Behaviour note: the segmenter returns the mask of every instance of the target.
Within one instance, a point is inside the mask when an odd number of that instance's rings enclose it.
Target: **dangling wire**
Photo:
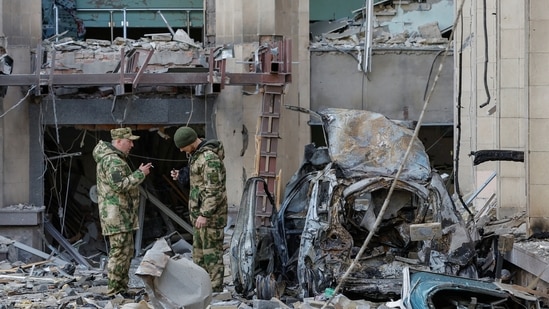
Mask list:
[[[491,99],[490,93],[488,87],[487,75],[488,67],[488,38],[487,23],[487,19],[486,14],[487,16],[486,0],[483,0],[483,21],[484,43],[485,43],[484,50],[484,55],[485,57],[484,62],[484,66],[483,79],[485,91],[487,98],[486,102],[482,103],[479,107],[482,108],[489,104]]]
[[[65,191],[65,193],[66,191],[62,217],[60,233],[63,235],[64,231],[66,214],[67,209],[69,192],[70,184],[71,173],[72,163],[72,157],[71,155],[69,162],[69,168],[67,176],[67,182],[66,180],[67,185]]]
[[[194,108],[194,98],[192,86],[190,86],[190,92],[191,110],[189,116],[185,125],[186,126],[188,126],[191,120],[193,114]],[[205,98],[207,102],[207,90],[205,90]]]
[[[35,89],[37,87],[33,85],[27,92],[25,96],[21,99],[20,98],[19,102],[14,105],[7,110],[7,111],[0,115],[0,118],[2,118],[8,113],[19,106],[22,102],[24,102],[26,98],[30,95],[31,91]]]
[[[49,89],[50,95],[52,102],[53,106],[54,122],[56,130],[56,140],[57,144],[60,144],[59,130],[58,123],[57,115],[56,110],[56,103],[54,91],[53,87],[50,84]]]

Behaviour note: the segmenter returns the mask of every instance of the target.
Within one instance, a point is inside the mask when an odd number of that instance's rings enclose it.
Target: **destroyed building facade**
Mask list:
[[[165,170],[171,169],[173,164],[184,164],[184,158],[176,157],[170,141],[162,138],[178,125],[189,124],[195,126],[208,137],[216,137],[231,146],[227,149],[231,204],[235,213],[247,178],[263,171],[273,182],[279,174],[278,188],[282,188],[301,162],[301,145],[322,140],[318,119],[284,108],[284,104],[314,110],[330,107],[358,108],[378,112],[392,119],[418,121],[426,100],[431,102],[425,113],[423,140],[437,169],[448,171],[457,182],[457,189],[465,201],[489,180],[488,184],[470,203],[477,208],[497,201],[495,219],[506,220],[524,212],[526,220],[518,229],[527,237],[548,232],[545,205],[548,182],[544,157],[549,149],[544,137],[548,114],[544,99],[549,88],[545,67],[547,48],[543,30],[549,18],[542,0],[525,1],[497,0],[366,1],[371,9],[364,9],[364,0],[349,8],[328,6],[328,1],[261,1],[204,1],[199,7],[205,17],[197,24],[194,8],[185,3],[177,4],[193,13],[172,16],[172,12],[163,12],[172,28],[186,30],[202,47],[188,46],[189,50],[233,45],[234,57],[225,59],[225,71],[231,74],[257,72],[254,64],[264,40],[291,39],[291,81],[286,80],[274,89],[256,87],[257,82],[234,83],[217,90],[191,83],[175,91],[171,87],[152,89],[146,94],[128,87],[90,93],[82,89],[74,93],[74,87],[60,87],[57,78],[41,79],[38,68],[49,77],[48,67],[59,68],[36,50],[52,32],[50,18],[44,23],[42,7],[51,2],[34,0],[8,1],[0,1],[2,44],[13,59],[12,80],[0,75],[3,86],[8,84],[0,120],[1,147],[0,152],[0,206],[55,204],[55,216],[60,219],[66,211],[79,214],[77,227],[56,228],[72,231],[64,237],[79,236],[81,222],[87,222],[82,210],[94,209],[88,195],[94,177],[68,177],[72,175],[90,175],[90,164],[71,165],[82,157],[83,151],[119,122],[132,125],[142,133],[151,147],[142,151],[142,156],[167,159]],[[121,7],[116,7],[115,24],[109,20],[109,11],[100,18],[104,36],[93,44],[107,55],[101,40],[112,43],[119,37],[138,41],[143,35],[132,37],[134,20],[123,20]],[[510,150],[524,153],[524,161],[489,161],[475,165],[470,154],[482,150]],[[114,73],[122,54],[117,48],[110,59],[83,58],[86,69],[101,69],[99,74]],[[255,151],[257,124],[262,121],[278,124],[274,134],[266,134],[277,147]],[[147,8],[157,21],[145,34],[170,33],[157,10],[170,1],[160,1]],[[88,11],[79,17],[71,7],[59,7],[64,22],[80,25],[80,20],[99,14]],[[171,212],[155,211],[151,217],[164,223],[186,214],[176,208]],[[64,47],[78,45],[79,35],[94,34],[97,25],[74,30],[74,41]],[[68,66],[64,83],[77,83],[83,72]],[[532,257],[533,266],[526,270],[535,276],[545,261]],[[93,1],[73,1],[88,4],[87,9],[105,9]],[[17,74],[35,75],[31,82],[17,80]],[[173,189],[159,176],[160,185],[152,188]],[[282,108],[265,112],[273,100]],[[507,259],[520,264],[515,251]],[[174,197],[173,204],[183,205],[182,197]],[[128,21],[129,33],[118,26]],[[152,237],[168,232],[150,230]],[[189,29],[188,19],[201,30]],[[458,26],[449,40],[454,20]],[[268,209],[258,217],[266,220]],[[199,56],[186,64],[201,61]],[[67,43],[53,39],[53,44]],[[115,25],[112,34],[108,25]],[[133,102],[133,93],[140,98]],[[180,56],[186,52],[172,51]],[[202,92],[202,96],[188,95]]]

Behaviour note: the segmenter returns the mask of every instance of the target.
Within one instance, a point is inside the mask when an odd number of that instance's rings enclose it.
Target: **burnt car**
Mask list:
[[[265,181],[258,177],[250,178],[246,184],[230,246],[230,261],[235,290],[243,295],[264,298],[287,296],[300,299],[317,295],[337,286],[346,270],[356,260],[353,270],[341,286],[343,294],[374,300],[393,299],[401,294],[403,269],[409,267],[416,270],[473,278],[479,277],[477,249],[478,235],[476,229],[468,227],[447,189],[441,175],[431,168],[428,156],[423,145],[408,125],[393,121],[380,114],[361,110],[327,109],[318,113],[322,120],[328,147],[317,147],[312,144],[305,147],[303,162],[286,186],[280,206],[271,216],[271,226],[257,228],[254,214],[259,200],[256,195],[258,186],[265,186]],[[357,259],[360,249],[369,237],[361,256]],[[402,162],[408,149],[407,161]]]
[[[440,308],[519,308],[538,309],[542,308],[542,304],[539,298],[535,296],[517,289],[515,286],[495,281],[490,281],[446,275],[437,273],[417,271],[413,272],[408,269],[404,269],[402,298],[398,301],[390,303],[389,306],[394,308],[409,309]]]

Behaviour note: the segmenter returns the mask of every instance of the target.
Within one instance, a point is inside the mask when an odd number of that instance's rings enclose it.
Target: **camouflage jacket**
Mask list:
[[[201,216],[208,218],[208,227],[213,228],[224,228],[227,223],[227,204],[226,181],[226,170],[223,162],[224,156],[224,149],[222,143],[216,140],[206,140],[201,143],[196,151],[191,156],[189,160],[190,170],[190,179],[189,206],[191,221],[193,225],[198,217]]]
[[[100,141],[93,150],[93,157],[97,164],[96,168],[97,176],[97,188],[99,209],[99,213],[103,235],[110,235],[122,232],[127,232],[139,229],[138,217],[139,199],[139,184],[143,182],[145,178],[145,174],[140,170],[132,171],[126,161],[126,155],[115,148],[111,143]]]

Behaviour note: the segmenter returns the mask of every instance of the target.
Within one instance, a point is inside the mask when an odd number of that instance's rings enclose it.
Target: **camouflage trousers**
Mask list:
[[[125,292],[128,288],[129,278],[129,271],[131,264],[131,260],[134,253],[134,241],[133,232],[124,232],[110,235],[109,236],[110,247],[108,264],[107,268],[108,272],[108,294],[113,295],[121,292]]]
[[[194,263],[205,269],[209,274],[212,285],[213,292],[223,292],[223,286],[224,271],[223,254],[224,229],[205,228],[195,229],[194,228],[193,247],[193,254],[192,254]]]

